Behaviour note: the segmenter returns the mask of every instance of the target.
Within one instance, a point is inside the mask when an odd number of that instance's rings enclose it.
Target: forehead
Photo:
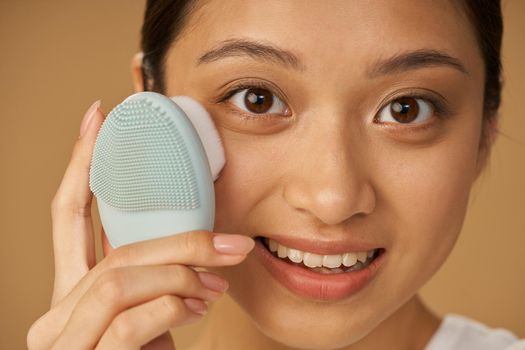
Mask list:
[[[473,29],[457,0],[288,0],[227,0],[198,1],[199,6],[191,18],[184,33],[178,40],[181,46],[185,46],[184,51],[194,58],[204,51],[227,39],[241,37],[268,42],[297,54],[306,68],[328,71],[333,71],[333,67],[347,66],[355,63],[357,68],[369,61],[401,52],[425,48],[441,50],[459,58],[474,73],[481,73],[482,62]]]

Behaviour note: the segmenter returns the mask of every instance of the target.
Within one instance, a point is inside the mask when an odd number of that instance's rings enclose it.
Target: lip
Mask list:
[[[293,265],[279,258],[273,256],[262,243],[260,239],[256,239],[255,252],[256,257],[260,260],[265,269],[279,282],[286,288],[293,293],[307,299],[326,301],[336,301],[347,298],[357,293],[370,283],[373,278],[384,261],[386,251],[382,249],[381,254],[374,259],[367,267],[361,270],[334,274],[323,274],[311,271],[305,268]]]
[[[287,247],[322,255],[330,255],[343,254],[349,252],[366,252],[380,247],[377,245],[372,245],[369,243],[355,242],[349,242],[348,240],[334,241],[309,240],[304,237],[300,239],[272,234],[271,239]]]

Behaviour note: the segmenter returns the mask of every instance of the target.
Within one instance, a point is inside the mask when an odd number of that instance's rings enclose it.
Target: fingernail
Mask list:
[[[203,272],[198,272],[198,276],[202,283],[205,287],[214,291],[221,292],[223,292],[227,290],[229,286],[228,282],[222,278],[211,273]]]
[[[214,246],[216,250],[220,253],[239,255],[246,254],[254,248],[255,241],[249,237],[235,234],[219,234],[214,236],[213,241]]]
[[[92,104],[87,111],[84,116],[81,123],[80,130],[80,134],[79,138],[81,138],[84,134],[88,128],[89,123],[93,117],[97,109],[98,108],[99,108],[101,104],[101,100],[98,100]]]
[[[182,300],[187,306],[188,308],[194,312],[203,315],[207,313],[208,305],[205,303],[201,300],[192,298],[186,298]]]

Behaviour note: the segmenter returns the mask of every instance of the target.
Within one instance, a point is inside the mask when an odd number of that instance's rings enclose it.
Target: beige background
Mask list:
[[[25,335],[30,324],[48,309],[53,279],[50,202],[60,182],[77,136],[81,117],[91,103],[100,98],[106,112],[132,92],[129,62],[133,53],[138,49],[144,2],[136,0],[90,1],[67,0],[41,1],[0,1],[0,152],[1,157],[0,250],[0,349],[25,349]],[[462,235],[448,261],[422,291],[426,302],[440,314],[450,312],[461,313],[493,326],[508,328],[525,338],[525,201],[525,0],[504,1],[505,29],[503,60],[506,76],[502,113],[502,135],[497,142],[489,169],[473,189],[470,207]],[[180,349],[184,349],[203,323],[179,329],[175,332]]]

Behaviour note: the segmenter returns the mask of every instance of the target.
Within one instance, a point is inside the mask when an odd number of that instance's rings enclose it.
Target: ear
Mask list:
[[[143,56],[143,52],[137,52],[133,57],[131,61],[131,66],[133,83],[135,92],[139,92],[144,91],[144,84],[142,70]]]
[[[497,138],[499,131],[499,116],[495,115],[490,118],[486,121],[483,121],[483,123],[477,163],[476,171],[474,180],[478,178],[486,167],[489,160],[492,149],[495,142]]]

